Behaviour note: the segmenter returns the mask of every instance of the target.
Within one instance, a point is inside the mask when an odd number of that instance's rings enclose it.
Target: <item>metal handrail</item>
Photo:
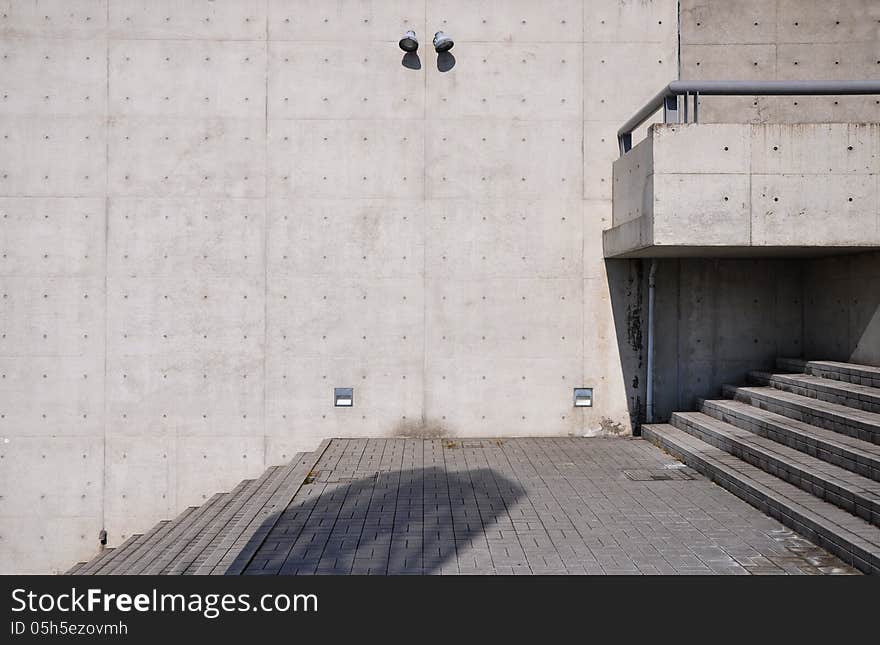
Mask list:
[[[688,122],[688,98],[693,95],[693,122],[698,122],[699,95],[748,96],[771,95],[781,96],[804,95],[880,95],[880,80],[848,80],[778,81],[672,81],[630,118],[618,131],[618,139],[621,156],[632,148],[632,132],[662,107],[664,108],[664,123],[679,123],[679,96],[684,96],[684,123]]]

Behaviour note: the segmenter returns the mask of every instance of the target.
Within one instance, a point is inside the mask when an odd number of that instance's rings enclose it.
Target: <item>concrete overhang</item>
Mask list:
[[[613,164],[613,227],[603,233],[605,258],[658,257],[769,257],[829,255],[880,249],[880,123],[821,123],[817,124],[655,124],[649,128],[647,137]]]

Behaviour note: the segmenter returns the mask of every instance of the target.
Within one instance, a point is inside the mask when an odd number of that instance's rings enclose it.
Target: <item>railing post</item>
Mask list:
[[[668,124],[682,123],[682,109],[680,105],[679,97],[684,95],[684,124],[690,119],[688,100],[693,95],[693,123],[699,123],[699,104],[700,94],[712,96],[783,96],[880,95],[880,80],[844,80],[840,81],[818,80],[816,81],[672,81],[658,93],[626,122],[618,131],[619,146],[622,154],[631,149],[631,133],[656,114],[658,108],[663,107],[663,121]]]
[[[671,95],[664,98],[664,123],[679,123],[678,95]]]

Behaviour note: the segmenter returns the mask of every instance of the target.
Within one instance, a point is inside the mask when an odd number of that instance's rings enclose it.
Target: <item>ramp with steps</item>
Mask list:
[[[325,440],[315,452],[298,454],[286,465],[269,467],[258,479],[242,481],[231,491],[214,495],[200,506],[187,508],[172,520],[162,520],[143,534],[133,535],[116,548],[107,548],[90,561],[75,564],[65,575],[214,574],[241,574],[282,513],[330,443]]]
[[[723,387],[724,400],[698,400],[698,411],[673,413],[669,423],[642,426],[642,435],[683,462],[864,572],[880,574],[880,378],[880,368],[829,361],[805,361],[798,359],[778,359],[776,372],[751,372],[748,378],[755,385]]]

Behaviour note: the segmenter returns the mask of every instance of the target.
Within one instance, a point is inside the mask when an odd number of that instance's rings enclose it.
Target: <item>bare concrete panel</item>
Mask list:
[[[429,349],[441,355],[477,356],[481,355],[538,358],[549,355],[576,355],[580,350],[580,279],[554,279],[522,278],[518,279],[487,279],[478,284],[468,281],[435,284],[430,291],[431,299],[427,304],[427,340]]]
[[[264,76],[266,65],[266,44],[259,42],[224,42],[201,40],[151,40],[145,41],[113,40],[109,49],[110,72],[110,110],[116,116],[134,116],[204,118],[263,118],[266,104],[266,84]],[[142,69],[150,69],[149,75],[140,74]],[[221,75],[224,82],[216,82]]]
[[[109,200],[108,227],[108,260],[110,272],[121,277],[134,272],[139,276],[174,278],[181,276],[194,277],[200,274],[236,278],[242,275],[261,276],[264,272],[264,201],[254,199],[205,198],[114,197]]]
[[[582,364],[578,357],[565,357],[557,359],[505,358],[483,354],[477,356],[454,358],[429,357],[425,391],[426,395],[425,408],[428,429],[437,428],[440,436],[465,436],[472,433],[496,435],[501,427],[505,436],[532,436],[543,431],[551,421],[557,433],[581,435],[582,431],[581,415],[572,410],[573,387],[579,387]],[[443,402],[456,398],[468,404],[461,407],[450,407]]]
[[[378,279],[397,277],[418,277],[423,274],[425,263],[425,201],[417,199],[314,199],[272,198],[267,202],[268,240],[268,273],[272,281],[296,277],[331,277],[341,284],[349,284],[353,275],[368,275]],[[277,297],[290,299],[290,293],[282,290]]]
[[[0,392],[2,396],[2,431],[4,437],[69,437],[82,436],[99,437],[103,435],[104,412],[104,372],[103,357],[100,351],[84,356],[61,356],[48,352],[46,356],[23,355],[15,356],[6,351],[0,362]]]
[[[4,196],[72,196],[95,197],[104,195],[106,182],[106,135],[103,118],[63,118],[16,116],[1,116],[0,121],[0,133],[4,144],[0,150],[0,189]]]
[[[53,39],[13,41],[7,40],[0,42],[0,67],[4,78],[3,99],[0,103],[0,114],[9,115],[82,116],[102,115],[106,112],[107,58],[107,42],[103,37],[88,39]]]
[[[196,0],[189,2],[179,2],[175,0],[109,0],[109,32],[113,38],[162,39],[251,40],[265,39],[266,27],[266,0]]]
[[[100,198],[41,198],[19,197],[15,198],[0,198],[0,215],[3,221],[0,238],[3,251],[0,257],[0,275],[11,277],[43,276],[98,277],[104,273],[105,250],[104,227],[105,200]]]
[[[745,174],[698,174],[664,175],[654,174],[653,240],[655,245],[675,245],[679,239],[683,217],[687,217],[690,242],[696,246],[745,246],[752,243],[750,222],[752,213],[749,176]]]
[[[579,43],[486,43],[476,42],[456,48],[455,52],[473,62],[452,73],[430,75],[427,80],[427,104],[432,112],[445,118],[515,119],[548,121],[572,119],[579,120],[583,108],[582,85],[583,45]]]
[[[337,198],[341,195],[351,198],[423,198],[425,174],[412,171],[424,162],[424,124],[407,120],[273,120],[269,122],[268,163],[268,190],[271,195],[310,198]],[[346,152],[341,160],[341,150]]]
[[[797,173],[823,175],[854,174],[868,174],[876,172],[876,160],[880,151],[880,129],[862,124],[846,124],[829,123],[825,124],[795,126],[785,125],[771,125],[751,130],[751,168],[757,174]]]
[[[776,33],[777,21],[777,8],[775,0],[740,0],[733,2],[722,0],[687,0],[682,3],[681,14],[681,28],[682,44],[690,45],[695,44],[725,45],[734,44],[772,43]]]
[[[618,42],[622,41],[646,43],[672,43],[678,38],[678,0],[648,0],[647,2],[611,0],[597,0],[585,5],[584,18],[584,42]]]
[[[820,259],[810,262],[805,269],[804,356],[828,355],[837,360],[845,360],[868,365],[880,365],[880,253],[864,253],[858,255]]]
[[[619,148],[615,134],[618,121],[586,121],[584,125],[584,153],[583,157],[584,163],[583,173],[584,179],[584,198],[595,200],[610,200],[613,194],[612,183],[612,173],[608,170],[619,156]]]
[[[425,78],[401,65],[401,51],[385,42],[371,42],[359,47],[328,47],[326,43],[271,41],[269,45],[268,90],[268,111],[270,119],[422,119],[424,115]],[[253,74],[254,82],[264,84],[264,79]],[[258,109],[263,109],[262,103],[256,103]]]
[[[582,201],[510,200],[483,201],[459,200],[450,203],[442,200],[429,200],[427,204],[428,227],[425,268],[432,277],[464,280],[496,278],[577,277],[582,269]]]
[[[150,436],[131,437],[111,436],[104,440],[106,459],[104,477],[106,491],[103,505],[104,517],[104,528],[108,533],[108,540],[111,545],[117,545],[134,533],[143,533],[143,521],[156,521],[174,515],[177,511],[177,443],[174,437]],[[108,416],[108,427],[112,427],[114,419]]]
[[[803,342],[802,323],[804,285],[801,264],[791,260],[724,259],[679,259],[658,261],[656,306],[658,328],[663,330],[657,341],[655,384],[657,418],[665,418],[673,411],[692,407],[696,397],[718,396],[722,383],[742,383],[749,370],[758,365],[772,366],[775,357],[787,353],[800,354]]]
[[[604,200],[584,200],[583,205],[583,216],[582,239],[583,257],[582,276],[586,279],[608,280],[604,258],[602,232],[612,225],[612,204]],[[611,314],[609,310],[605,308],[605,315]]]
[[[615,196],[615,230],[604,233],[607,257],[638,253],[651,253],[650,249],[698,249],[703,256],[715,257],[711,247],[740,248],[745,252],[767,248],[872,248],[880,244],[880,203],[878,199],[878,128],[873,124],[819,124],[751,125],[694,123],[689,125],[653,125],[649,137],[614,163]],[[698,160],[711,159],[703,166]]]
[[[109,0],[41,0],[37,2],[17,2],[13,0],[5,0],[0,6],[0,38],[74,38],[89,39],[103,36],[107,25],[107,10]]]
[[[425,22],[433,29],[442,29],[458,35],[460,41],[552,43],[581,42],[584,36],[583,25],[584,10],[583,3],[577,0],[552,0],[538,5],[528,0],[510,0],[502,2],[498,0],[440,0],[429,4]]]
[[[176,453],[176,507],[180,509],[203,503],[218,490],[223,490],[229,487],[228,481],[230,477],[255,478],[264,471],[264,437],[242,436],[182,436],[177,438]]]
[[[711,125],[711,135],[709,129],[702,130],[698,127],[660,126],[655,127],[653,151],[653,173],[658,174],[670,173],[697,174],[745,174],[751,171],[751,138],[754,131],[756,136],[760,136],[760,130],[755,130],[746,125],[734,124]]]
[[[100,513],[102,489],[103,451],[102,437],[18,437],[2,445],[4,466],[0,480],[4,490],[8,490],[18,482],[27,482],[24,494],[17,496],[4,495],[0,512],[4,517],[28,515],[29,510],[40,509],[36,515],[59,516],[88,516]]]
[[[269,316],[282,330],[282,347],[296,356],[356,356],[366,354],[379,356],[404,358],[421,351],[423,327],[422,280],[418,278],[392,278],[364,281],[355,279],[342,282],[336,277],[323,276],[311,278],[290,277],[276,279],[269,292]]]
[[[209,119],[187,120],[153,117],[120,117],[111,120],[109,128],[109,151],[108,192],[115,196],[265,197],[265,125],[262,120],[234,119]]]
[[[403,0],[339,0],[332,4],[322,0],[268,0],[268,21],[269,39],[305,42],[372,42],[381,41],[394,44],[407,29],[421,30],[424,23],[425,4]]]
[[[7,356],[24,357],[33,353],[44,356],[63,356],[92,355],[101,351],[103,326],[101,309],[104,285],[102,279],[89,277],[46,277],[0,277],[0,289],[3,301],[2,320],[4,335],[0,340],[3,344],[3,354]]]
[[[693,79],[858,79],[876,77],[880,31],[880,11],[871,0],[847,0],[831,3],[790,0],[724,2],[712,0],[681,0],[681,56],[682,78]],[[704,99],[701,105],[701,120],[709,122],[807,123],[876,121],[880,116],[880,102],[874,97],[715,97]]]
[[[572,199],[582,196],[581,143],[581,123],[576,121],[547,121],[535,122],[509,121],[437,120],[430,122],[426,147],[426,192],[429,199],[449,199],[482,196],[494,198],[538,199],[549,190],[555,198]]]
[[[267,435],[267,459],[270,464],[285,450],[291,451],[310,450],[325,437],[332,436],[359,437],[365,436],[418,434],[426,425],[423,412],[425,386],[423,379],[424,364],[422,356],[386,358],[379,353],[361,353],[353,359],[348,356],[318,356],[300,357],[270,338],[267,359],[267,418],[270,431]],[[354,391],[354,408],[333,407],[333,392],[335,387],[352,387]]]
[[[614,43],[589,43],[584,45],[584,85],[585,89],[584,110],[584,120],[595,121],[611,120],[622,123],[657,93],[663,84],[657,80],[677,77],[675,51],[664,43],[618,42]]]
[[[98,440],[107,452],[100,511],[63,516],[52,533],[43,520],[23,523],[32,544],[42,535],[62,564],[87,557],[74,544],[93,549],[103,527],[112,546],[145,527],[331,436],[627,434],[638,410],[637,349],[617,345],[617,319],[609,287],[635,311],[642,292],[628,283],[630,272],[605,271],[600,232],[611,223],[610,169],[619,121],[656,91],[654,80],[676,77],[676,1],[554,0],[547,2],[348,0],[43,1],[7,0],[0,7],[0,68],[10,80],[0,101],[0,229],[0,279],[9,297],[0,307],[3,390],[16,402],[0,412],[22,426],[16,438]],[[418,31],[420,67],[405,66],[396,42],[408,27]],[[458,42],[450,59],[439,65],[429,38],[441,28]],[[572,409],[572,389],[595,387],[594,409]],[[332,387],[355,387],[355,407],[333,408]],[[13,570],[22,552],[3,546],[2,570]],[[82,495],[87,481],[80,475],[64,484]],[[28,482],[20,492],[33,496],[38,482]]]
[[[756,216],[752,224],[753,243],[760,245],[779,245],[793,242],[800,245],[857,246],[876,239],[880,229],[880,222],[876,176],[851,176],[831,175],[817,176],[795,175],[753,175],[752,180],[752,205]]]
[[[850,43],[876,42],[880,29],[880,7],[871,0],[839,0],[833,3],[804,2],[800,0],[777,0],[777,38],[780,43],[820,43],[827,42]]]

